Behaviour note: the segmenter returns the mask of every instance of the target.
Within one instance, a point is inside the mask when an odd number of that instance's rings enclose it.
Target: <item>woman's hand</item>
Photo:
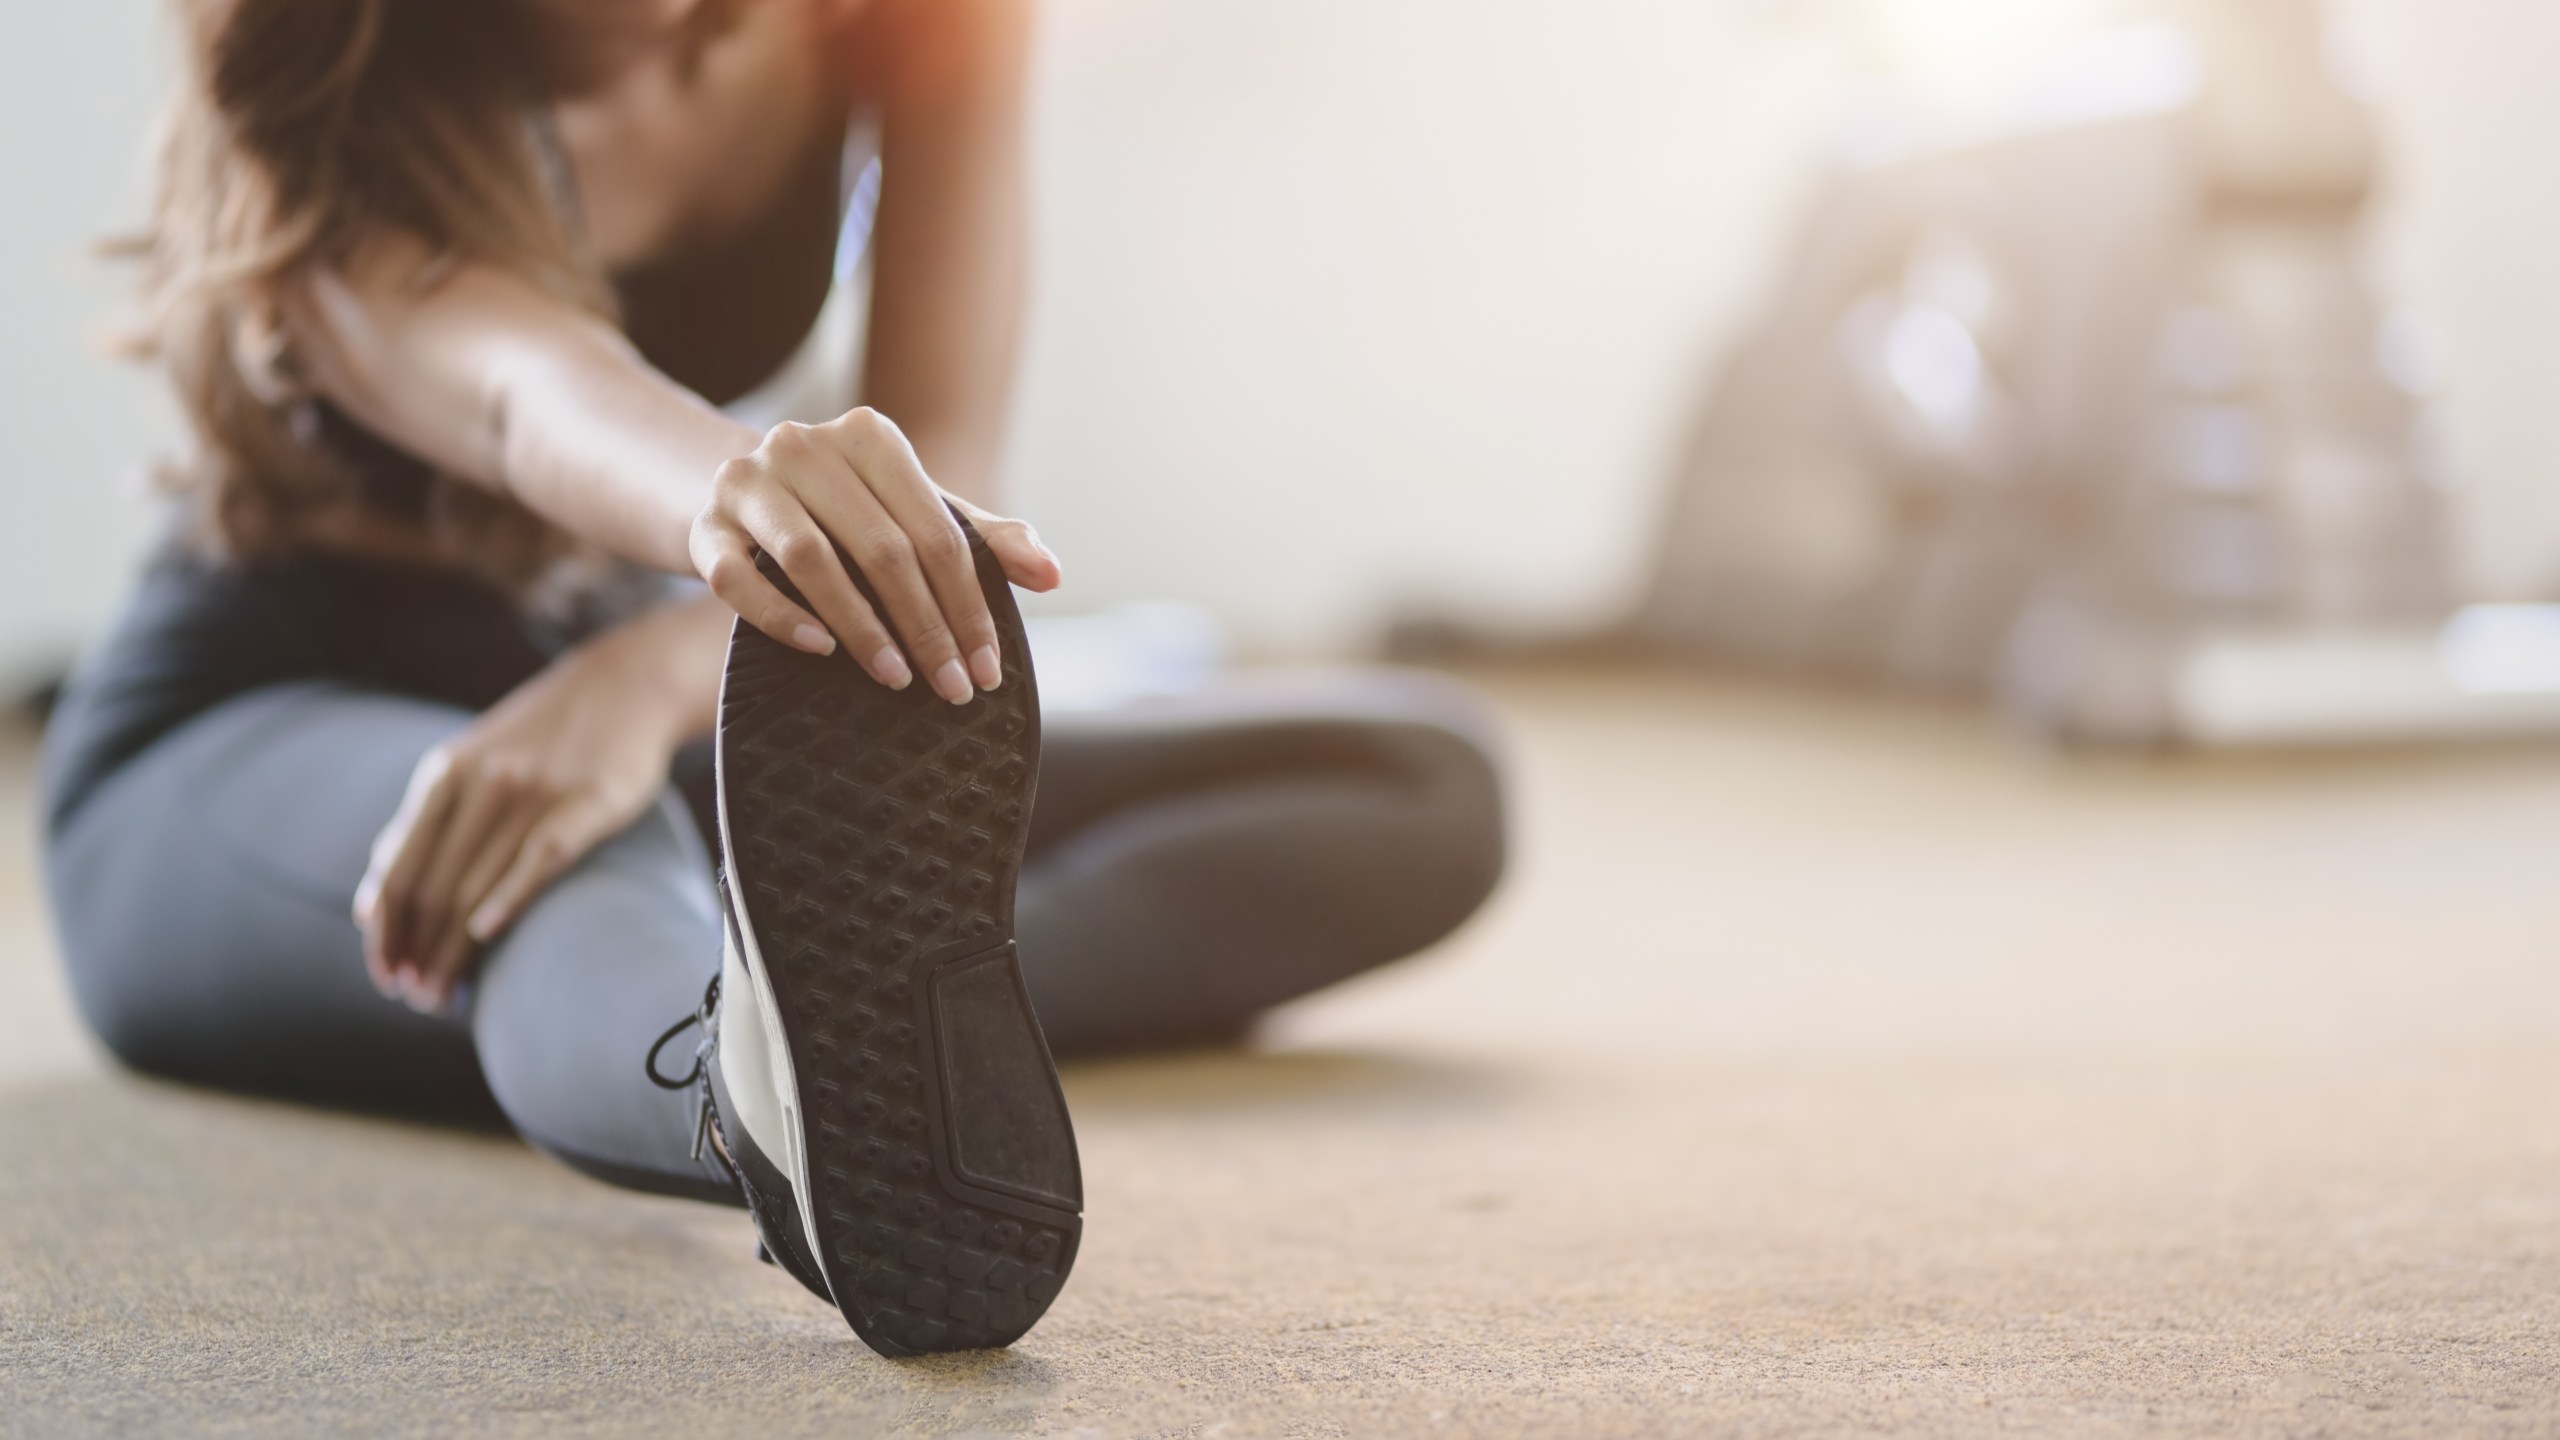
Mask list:
[[[378,989],[423,1011],[443,1008],[469,970],[481,946],[505,930],[545,887],[597,845],[626,827],[662,794],[674,748],[709,724],[728,622],[726,607],[700,600],[648,615],[565,656],[420,761],[398,811],[378,837],[354,902],[369,971]]]
[[[942,491],[928,478],[906,438],[890,420],[865,407],[817,427],[787,423],[773,429],[755,451],[719,467],[709,502],[692,525],[689,552],[699,572],[722,601],[769,637],[812,653],[827,654],[841,641],[879,683],[901,690],[921,673],[940,697],[959,705],[1002,678],[997,632],[976,577],[967,542],[949,507],[957,507],[983,535],[1011,581],[1035,592],[1053,589],[1061,578],[1057,560],[1023,521],[993,515]],[[758,572],[754,557],[759,550],[773,557],[818,613],[811,615]],[[877,615],[848,578],[839,549],[859,568],[889,613]]]

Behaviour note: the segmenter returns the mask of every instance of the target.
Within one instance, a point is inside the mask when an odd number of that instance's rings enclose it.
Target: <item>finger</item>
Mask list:
[[[862,658],[863,669],[890,689],[905,689],[914,675],[888,627],[852,581],[821,519],[805,511],[758,534],[758,543],[781,564],[853,655]]]
[[[585,806],[567,806],[549,813],[527,833],[504,871],[492,884],[473,912],[470,930],[484,944],[513,925],[533,899],[604,838],[601,814]]]
[[[824,516],[810,507],[811,498],[850,488],[856,483],[838,452],[811,427],[786,423],[769,432],[752,461],[766,468],[777,483],[764,486],[743,510],[740,518],[758,545],[783,569],[827,626],[885,684],[883,651],[896,652],[888,630],[847,574]]]
[[[806,496],[859,486],[840,456],[805,425],[779,425],[747,462],[768,471],[763,485],[737,487],[750,492],[737,517],[748,538],[782,568],[833,634],[830,645],[839,639],[875,679],[892,689],[903,689],[913,679],[907,661],[879,616],[854,585],[823,522],[808,509]],[[780,592],[758,572],[755,581],[778,596]]]
[[[868,489],[901,532],[939,619],[949,630],[971,676],[980,687],[993,689],[1002,675],[998,632],[978,578],[971,550],[939,487],[930,480],[902,432],[875,411],[860,409],[827,426]],[[896,619],[899,601],[883,591]],[[865,564],[865,572],[878,586],[882,579]]]
[[[413,895],[417,878],[430,859],[450,801],[450,754],[439,746],[423,756],[399,807],[374,842],[366,878],[359,884],[356,907],[366,941],[366,964],[378,987],[391,993],[413,944]]]
[[[353,916],[359,929],[361,950],[368,979],[379,993],[391,998],[395,991],[380,924],[382,875],[397,847],[385,850],[384,839],[389,833],[387,829],[377,837],[365,876],[360,880],[353,903]]]
[[[462,885],[466,873],[505,837],[513,813],[530,807],[530,778],[463,759],[456,764],[451,786],[455,794],[431,856],[415,883],[411,905],[416,931],[409,963],[409,987],[412,1004],[435,1004],[435,975],[460,936],[464,943]]]
[[[486,894],[508,867],[546,811],[537,795],[510,806],[505,814],[472,850],[469,861],[454,883],[448,918],[440,938],[430,942],[419,970],[419,1001],[431,1009],[441,1009],[449,1004],[458,985],[476,960],[482,939],[468,924]]]
[[[452,926],[439,938],[425,947],[409,979],[404,998],[413,1009],[430,1014],[442,1011],[449,1002],[459,976],[467,966],[475,949],[462,926]]]
[[[921,568],[915,543],[869,490],[857,481],[816,496],[816,513],[832,534],[842,537],[913,660],[915,669],[942,698],[955,704],[966,703],[974,692],[965,652]]]
[[[780,643],[817,655],[832,654],[837,641],[807,610],[792,602],[759,571],[754,559],[755,542],[752,537],[733,529],[698,526],[690,545],[696,568],[716,597],[755,628]]]
[[[986,541],[1011,582],[1037,594],[1055,590],[1063,581],[1062,564],[1028,522],[995,514],[956,496],[950,502],[964,513]]]

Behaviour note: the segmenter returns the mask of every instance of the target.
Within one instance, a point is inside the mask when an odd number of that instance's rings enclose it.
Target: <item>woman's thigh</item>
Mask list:
[[[421,1015],[376,993],[366,975],[351,903],[377,833],[395,810],[421,755],[471,719],[466,711],[323,683],[299,683],[262,689],[219,706],[165,737],[121,769],[52,837],[47,880],[73,991],[86,1018],[109,1048],[135,1068],[207,1084],[406,1111],[489,1114],[468,1028],[456,1019]]]
[[[1035,855],[1137,805],[1248,781],[1326,776],[1366,778],[1416,794],[1475,845],[1500,846],[1502,817],[1493,723],[1485,703],[1465,686],[1422,672],[1383,667],[1271,672],[1238,679],[1197,694],[1107,710],[1046,716],[1043,761],[1029,847]]]
[[[162,740],[103,787],[55,839],[48,870],[74,994],[103,1041],[133,1067],[195,1082],[417,1114],[504,1116],[537,1143],[608,1179],[725,1199],[717,1174],[694,1157],[692,1099],[650,1084],[643,1067],[652,1038],[697,1006],[719,960],[720,930],[708,859],[681,808],[670,796],[564,874],[485,955],[480,974],[452,1015],[421,1015],[376,993],[367,977],[350,905],[376,836],[394,811],[421,756],[472,718],[466,711],[326,684],[275,686],[221,706]]]
[[[487,951],[469,1003],[483,1073],[512,1124],[529,1140],[590,1174],[636,1188],[736,1203],[735,1188],[709,1150],[697,1152],[698,1096],[652,1083],[647,1066],[652,1045],[672,1024],[697,1011],[721,962],[722,926],[710,859],[681,800],[673,792],[555,881]],[[689,1032],[670,1043],[662,1073],[682,1074],[699,1035]]]
[[[1430,945],[1470,915],[1490,891],[1504,862],[1501,798],[1481,704],[1459,687],[1408,672],[1358,670],[1243,683],[1191,698],[1087,717],[1062,717],[1050,726],[1017,920],[1027,986],[1053,1046],[1066,1054],[1185,1043],[1233,1036],[1264,1009]]]

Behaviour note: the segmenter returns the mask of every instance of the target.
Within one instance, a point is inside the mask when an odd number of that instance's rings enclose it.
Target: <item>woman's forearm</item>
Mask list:
[[[953,704],[1001,681],[999,637],[953,505],[961,506],[1016,583],[1044,591],[1058,583],[1057,562],[1024,523],[957,501],[934,483],[896,423],[866,407],[817,426],[786,424],[758,436],[658,373],[604,320],[490,267],[439,264],[413,247],[405,256],[387,249],[311,282],[287,320],[308,380],[374,433],[450,472],[508,492],[562,527],[616,554],[675,573],[698,573],[728,608],[777,641],[820,655],[844,646],[879,682],[896,690],[921,677]],[[759,555],[778,563],[798,597],[765,574]],[[848,566],[870,582],[875,599],[859,593]]]
[[[683,741],[711,728],[728,615],[717,602],[692,601],[665,607],[596,637],[547,666],[463,729],[439,742],[419,763],[407,795],[378,840],[354,903],[376,985],[427,1010],[444,1007],[477,950],[511,925],[527,904],[571,865],[642,814],[666,789],[669,760]],[[496,865],[438,866],[434,859],[453,853],[489,858]]]
[[[692,573],[687,537],[722,463],[754,451],[762,437],[654,371],[616,334],[606,332],[531,346],[496,368],[497,406],[496,482],[527,506],[618,555],[671,573]]]
[[[725,604],[706,594],[649,612],[595,637],[564,658],[564,665],[613,677],[616,693],[629,696],[636,711],[629,718],[655,732],[671,753],[676,744],[711,733],[716,725],[720,675],[734,616]]]
[[[563,528],[625,558],[669,572],[690,572],[687,535],[722,463],[753,451],[761,438],[654,370],[610,324],[503,272],[471,265],[436,266],[396,239],[387,239],[357,263],[315,280],[292,318],[294,339],[320,391],[372,431],[456,476],[506,492]]]

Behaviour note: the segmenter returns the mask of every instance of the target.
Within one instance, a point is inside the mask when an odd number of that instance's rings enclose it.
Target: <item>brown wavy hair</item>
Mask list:
[[[610,316],[612,293],[564,214],[553,154],[537,137],[545,96],[576,86],[563,22],[546,0],[174,0],[188,63],[160,134],[156,198],[147,230],[117,247],[143,263],[142,310],[129,347],[165,365],[195,433],[196,453],[166,471],[170,485],[194,497],[203,529],[222,550],[246,555],[290,546],[310,518],[357,501],[364,485],[358,457],[302,375],[284,316],[296,286],[317,270],[344,262],[367,236],[393,230],[422,241],[435,266],[462,260],[499,266],[584,309]],[[490,488],[426,478],[427,521],[476,567],[513,581],[526,580],[562,547],[546,523]]]

